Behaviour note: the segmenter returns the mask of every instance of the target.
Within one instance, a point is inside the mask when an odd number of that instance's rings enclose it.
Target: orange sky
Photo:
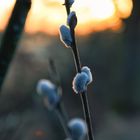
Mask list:
[[[125,18],[129,17],[131,13],[133,7],[132,0],[75,0],[75,2],[72,8],[72,10],[76,11],[76,12],[78,19],[77,33],[83,35],[91,32],[109,29],[117,30],[117,29],[121,28],[122,24],[122,19]],[[32,6],[26,22],[25,29],[26,32],[33,33],[40,31],[42,31],[53,35],[58,33],[59,26],[62,24],[65,24],[66,20],[66,14],[65,7],[61,5],[64,3],[64,0],[32,0]],[[0,0],[0,28],[1,32],[5,28],[13,6],[15,2],[15,0]]]

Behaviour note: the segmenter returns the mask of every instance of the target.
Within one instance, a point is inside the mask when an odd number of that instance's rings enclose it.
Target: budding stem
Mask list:
[[[67,137],[67,138],[71,138],[71,134],[70,134],[68,126],[67,127],[68,121],[68,117],[66,112],[65,111],[63,104],[61,102],[57,105],[56,110],[56,112],[62,126]]]
[[[80,93],[81,101],[83,106],[84,116],[87,124],[88,130],[88,139],[90,140],[94,140],[92,128],[91,118],[90,113],[88,100],[86,91],[82,92],[84,93]],[[76,45],[75,36],[75,29],[74,29],[71,27],[70,26],[70,30],[72,38],[72,44],[71,48],[72,46],[72,51],[75,64],[76,70],[79,74],[81,71],[81,64],[78,50]],[[70,12],[70,7],[68,1],[69,0],[65,0],[65,4],[67,13],[68,16]]]

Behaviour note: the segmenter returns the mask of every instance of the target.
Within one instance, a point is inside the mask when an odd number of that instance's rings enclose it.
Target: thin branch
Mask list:
[[[67,127],[68,121],[68,117],[67,113],[64,108],[63,104],[60,102],[56,108],[55,110],[59,119],[62,126],[67,137],[68,138],[72,138],[71,134],[70,134],[68,126]]]
[[[88,139],[90,140],[94,140],[93,133],[92,134],[93,130],[91,120],[91,118],[90,113],[88,100],[87,95],[87,91],[82,92],[84,93],[79,93],[80,95],[83,107],[84,115],[87,125],[88,129]],[[81,71],[81,64],[78,50],[76,45],[75,36],[75,32],[74,28],[70,27],[70,30],[72,38],[72,46],[71,46],[72,48],[73,56],[75,64],[76,70],[79,74]],[[70,12],[70,7],[68,1],[69,0],[65,0],[65,4],[67,13],[68,16]]]
[[[21,34],[23,30],[27,15],[30,9],[31,5],[31,0],[17,0],[14,7],[12,14],[7,27],[1,42],[0,49],[0,91],[2,86],[2,85],[6,75],[7,71],[9,67],[9,65],[13,57],[15,51],[17,47],[17,44],[20,38]]]

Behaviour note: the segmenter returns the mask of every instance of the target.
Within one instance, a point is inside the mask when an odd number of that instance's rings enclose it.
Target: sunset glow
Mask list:
[[[75,2],[72,8],[72,10],[76,11],[76,12],[78,19],[77,33],[80,34],[87,34],[92,32],[99,31],[107,29],[111,29],[116,30],[120,29],[122,25],[122,19],[125,18],[129,17],[132,11],[133,5],[132,0],[75,0]],[[25,31],[29,33],[42,32],[42,31],[53,35],[58,33],[59,26],[62,24],[65,24],[66,20],[66,14],[65,7],[61,5],[64,3],[64,0],[32,0],[32,6],[27,19],[25,27]],[[5,28],[16,0],[0,0],[0,29],[2,32]]]

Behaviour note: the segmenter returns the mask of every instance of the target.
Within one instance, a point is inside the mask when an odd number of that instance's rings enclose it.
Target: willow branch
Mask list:
[[[17,0],[16,2],[11,16],[7,27],[1,42],[0,49],[0,91],[2,86],[2,85],[6,75],[7,71],[9,67],[9,65],[13,57],[15,51],[17,47],[17,44],[20,38],[24,27],[28,12],[29,12],[31,5],[31,0]]]

